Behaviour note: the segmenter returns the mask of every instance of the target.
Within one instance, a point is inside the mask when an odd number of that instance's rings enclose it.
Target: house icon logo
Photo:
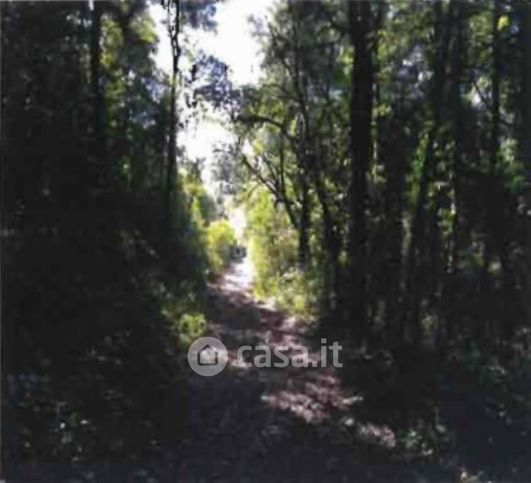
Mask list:
[[[205,345],[197,354],[198,359],[197,363],[201,366],[213,366],[217,365],[219,360],[219,356],[218,351],[209,344]]]
[[[193,371],[200,375],[207,377],[213,376],[220,373],[226,365],[228,360],[228,354],[225,346],[220,340],[213,337],[203,337],[193,342],[188,351],[188,362]]]

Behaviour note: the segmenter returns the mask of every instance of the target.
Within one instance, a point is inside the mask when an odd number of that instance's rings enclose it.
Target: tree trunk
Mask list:
[[[104,112],[104,101],[101,83],[101,30],[102,2],[94,2],[91,15],[90,46],[90,78],[92,101],[92,126],[93,130],[92,147],[92,163],[91,176],[94,188],[108,190],[110,181],[108,174],[109,167],[106,164],[106,136]]]
[[[453,49],[451,100],[453,119],[452,133],[454,145],[453,150],[453,169],[452,178],[453,206],[454,210],[449,244],[448,259],[446,264],[441,311],[444,315],[445,330],[439,330],[439,339],[443,337],[442,332],[444,332],[444,340],[452,340],[456,334],[456,318],[458,314],[456,310],[457,296],[457,281],[461,240],[460,236],[462,209],[462,154],[464,150],[463,141],[463,105],[461,91],[461,86],[464,68],[466,44],[463,33],[467,20],[462,18],[464,14],[461,4],[457,4],[455,13],[456,25],[456,34]]]
[[[309,226],[310,222],[309,189],[306,173],[301,173],[301,203],[299,229],[298,253],[299,263],[301,268],[305,268],[309,257]]]
[[[350,218],[348,250],[351,294],[349,308],[349,322],[354,324],[356,337],[360,340],[364,340],[368,332],[367,295],[367,229],[366,214],[368,203],[367,174],[370,162],[372,141],[373,68],[370,34],[372,17],[370,2],[349,2],[348,6],[349,26],[351,43],[354,54],[351,75],[350,128]]]
[[[526,281],[524,297],[526,309],[526,322],[529,327],[531,324],[531,4],[527,2],[522,2],[523,15],[522,22],[522,29],[524,56],[524,77],[522,97],[522,128],[521,151],[522,160],[524,167],[526,180],[525,193],[525,227],[526,237],[525,246],[526,268]]]
[[[436,164],[435,141],[442,122],[443,106],[445,98],[446,68],[451,33],[454,2],[451,2],[447,16],[442,29],[442,35],[436,35],[438,43],[433,62],[434,66],[434,72],[431,90],[431,99],[433,123],[429,131],[425,155],[413,219],[411,233],[411,239],[406,258],[406,279],[402,313],[403,320],[402,325],[409,329],[410,335],[415,343],[420,343],[422,332],[420,324],[420,305],[421,301],[420,288],[418,277],[418,261],[422,254],[422,244],[425,238],[428,194],[428,190],[436,170]],[[436,34],[440,31],[440,25],[438,25],[442,18],[442,5],[439,0],[435,7],[440,11],[435,23]]]
[[[166,6],[168,25],[168,30],[170,38],[172,54],[172,70],[170,88],[169,133],[167,166],[166,171],[165,204],[167,229],[171,229],[172,221],[173,205],[176,200],[175,195],[177,176],[177,158],[176,154],[177,144],[177,133],[178,123],[177,114],[176,97],[179,63],[181,51],[179,42],[180,22],[180,0],[167,0]]]
[[[489,171],[487,177],[486,203],[485,224],[485,240],[483,258],[481,282],[481,288],[484,293],[489,285],[489,271],[493,255],[493,250],[494,240],[497,236],[496,215],[499,210],[498,204],[502,202],[501,197],[494,195],[499,193],[496,177],[500,144],[499,140],[500,134],[500,75],[501,65],[500,38],[498,25],[501,13],[499,0],[494,0],[494,10],[492,20],[492,56],[493,60],[491,78],[491,121],[490,144],[490,154]]]
[[[403,115],[399,113],[396,118],[391,120],[387,136],[381,148],[386,170],[386,184],[384,205],[386,242],[386,256],[384,260],[383,279],[382,284],[385,288],[385,320],[390,339],[400,337],[403,331],[400,326],[399,305],[402,266],[403,230],[402,220],[404,208],[404,195],[406,186],[407,158],[406,134],[403,123]],[[402,109],[398,105],[397,110]]]

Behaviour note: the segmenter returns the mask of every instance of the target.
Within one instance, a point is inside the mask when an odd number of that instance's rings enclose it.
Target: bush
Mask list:
[[[218,276],[228,267],[231,259],[231,249],[237,242],[235,233],[228,221],[224,220],[218,220],[211,223],[206,230],[206,245],[211,275]]]
[[[298,266],[297,245],[297,234],[290,224],[284,211],[276,208],[268,192],[264,190],[256,190],[250,199],[247,208],[248,223],[246,233],[249,243],[250,254],[255,270],[255,277],[254,290],[257,296],[263,298],[272,298],[280,308],[295,314],[305,316],[311,316],[314,311],[316,301],[314,296],[317,292],[308,273],[302,272]]]

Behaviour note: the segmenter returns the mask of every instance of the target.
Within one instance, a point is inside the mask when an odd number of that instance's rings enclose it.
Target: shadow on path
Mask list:
[[[237,363],[236,353],[238,346],[264,344],[270,347],[303,345],[308,348],[310,360],[319,358],[319,348],[309,336],[305,322],[288,316],[266,304],[255,301],[251,294],[251,282],[244,265],[237,264],[212,289],[208,315],[212,334],[223,341],[229,351],[229,363],[222,373],[209,379],[191,373],[188,399],[187,430],[177,481],[291,482],[404,481],[448,481],[449,475],[431,467],[408,465],[393,456],[395,442],[393,432],[385,426],[353,421],[353,407],[362,399],[358,395],[343,388],[338,372],[334,367],[302,368],[246,368]]]

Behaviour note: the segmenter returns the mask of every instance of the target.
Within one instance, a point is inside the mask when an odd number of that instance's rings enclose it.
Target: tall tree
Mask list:
[[[171,224],[172,213],[171,208],[175,199],[174,195],[176,186],[177,164],[177,131],[178,127],[177,108],[177,88],[179,69],[179,61],[181,53],[181,48],[179,40],[179,36],[181,27],[181,0],[161,0],[167,15],[167,27],[170,40],[172,57],[172,68],[170,82],[169,119],[168,117],[169,128],[168,155],[166,173],[166,188],[165,209],[167,213],[167,222]]]
[[[348,2],[348,10],[350,37],[353,54],[351,77],[350,116],[350,218],[348,251],[349,255],[351,290],[349,318],[356,336],[361,339],[366,335],[368,328],[367,299],[368,295],[367,288],[368,271],[367,258],[367,219],[368,200],[367,177],[371,159],[372,139],[373,81],[373,21],[372,4],[368,2]]]
[[[521,155],[524,167],[525,179],[525,229],[526,285],[524,296],[527,312],[527,326],[531,325],[531,4],[523,1],[521,5],[522,11],[522,31],[524,66],[524,70],[522,96],[522,120],[521,143]]]
[[[450,103],[452,110],[452,115],[451,119],[453,144],[451,176],[452,194],[451,202],[452,220],[448,244],[443,293],[441,299],[445,327],[440,327],[439,334],[444,335],[451,339],[455,336],[457,312],[455,311],[458,287],[457,286],[460,250],[461,251],[463,206],[463,165],[465,146],[465,135],[463,127],[464,119],[464,101],[462,96],[466,58],[466,28],[468,11],[464,5],[457,3],[455,7],[455,28],[456,32],[453,39],[452,49]]]
[[[447,79],[446,74],[450,42],[453,23],[453,16],[452,12],[455,5],[454,1],[450,2],[446,15],[444,15],[442,2],[438,0],[435,5],[434,33],[435,43],[433,59],[433,76],[430,88],[430,106],[432,118],[432,123],[427,135],[426,145],[417,196],[415,202],[410,241],[406,258],[406,278],[403,308],[403,324],[413,341],[419,343],[421,339],[420,312],[421,296],[421,289],[418,278],[418,265],[424,254],[428,213],[427,209],[429,189],[437,168],[436,142],[443,119],[443,109],[446,96]]]
[[[102,83],[101,60],[101,34],[102,30],[101,25],[105,3],[101,2],[92,2],[91,7],[90,53],[90,74],[92,101],[93,129],[92,173],[94,177],[94,181],[100,189],[109,190],[111,181],[110,178],[110,170],[107,164],[107,148],[105,118],[105,110],[104,89]]]
[[[489,272],[493,254],[493,249],[494,241],[497,236],[496,230],[497,226],[496,222],[499,209],[497,205],[502,202],[501,197],[496,195],[500,191],[498,188],[499,182],[497,178],[498,162],[500,143],[500,81],[501,71],[500,28],[501,6],[499,0],[494,0],[492,19],[492,56],[491,79],[491,122],[489,156],[489,165],[487,177],[487,182],[488,188],[486,191],[487,197],[486,201],[485,230],[486,233],[483,257],[482,280],[482,287],[485,291],[489,282]]]

